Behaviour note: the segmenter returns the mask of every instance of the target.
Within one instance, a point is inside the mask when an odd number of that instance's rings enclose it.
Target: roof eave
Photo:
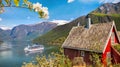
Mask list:
[[[103,54],[104,53],[107,46],[107,44],[112,33],[112,31],[113,27],[114,27],[116,34],[118,38],[119,43],[120,43],[120,39],[117,33],[117,31],[116,26],[114,20],[109,34],[107,40],[105,44],[105,46],[103,50]]]
[[[109,32],[109,34],[105,43],[104,50],[103,48],[103,53],[104,53],[107,46],[107,44],[112,33],[113,25],[114,27],[114,21],[112,25],[112,26]]]
[[[102,53],[102,50],[97,51],[99,50],[93,50],[80,48],[72,47],[67,47],[63,46],[62,48],[65,48],[77,50],[87,51],[91,52]]]

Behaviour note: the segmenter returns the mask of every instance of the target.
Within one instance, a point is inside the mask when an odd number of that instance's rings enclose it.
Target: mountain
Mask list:
[[[69,33],[69,32],[73,26],[77,26],[78,22],[80,22],[80,25],[86,25],[87,19],[89,17],[91,18],[92,24],[99,23],[109,22],[114,20],[116,25],[118,31],[119,30],[120,32],[120,3],[112,4],[113,3],[109,3],[111,4],[108,3],[104,4],[99,7],[98,8],[87,15],[85,16],[79,17],[76,19],[72,21],[71,22],[64,25],[58,26],[45,34],[41,36],[40,36],[33,40],[34,43],[50,44],[55,45],[61,45],[64,41],[68,35]]]
[[[1,44],[2,40],[0,37],[0,42]],[[2,30],[0,27],[0,34]],[[1,34],[0,36],[1,38]]]
[[[97,13],[95,12],[99,13],[110,14],[120,14],[120,1],[119,3],[115,4],[117,3],[108,3],[104,4],[94,11],[93,12]]]
[[[5,30],[1,28],[0,29],[0,41],[6,41],[17,40],[15,41],[21,40],[25,40],[23,41],[28,40],[32,40],[37,37],[43,34],[56,27],[57,25],[57,23],[49,22],[43,22],[41,23],[36,24],[24,25],[19,25],[14,27],[13,29],[9,30]]]
[[[8,39],[6,40],[10,40],[12,38],[8,35],[10,35],[11,30],[4,30],[0,28],[0,40],[4,41],[4,40]]]
[[[14,27],[11,31],[10,36],[12,39],[13,40],[18,40],[16,41],[21,40],[31,40],[39,36],[40,35],[41,35],[56,27],[58,25],[56,23],[48,22],[42,22],[42,23],[27,25],[19,25]]]

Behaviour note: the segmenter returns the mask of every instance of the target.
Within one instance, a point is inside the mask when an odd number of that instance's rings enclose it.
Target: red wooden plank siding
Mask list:
[[[69,59],[72,60],[75,58],[73,57],[78,57],[78,53],[80,53],[76,50],[72,49],[64,48],[64,53],[67,57],[68,56]]]
[[[107,44],[107,46],[104,53],[102,55],[102,63],[105,65],[107,65],[106,58],[107,52],[111,52],[111,38],[110,38]]]
[[[112,47],[111,49],[112,61],[113,64],[120,63],[120,53],[116,51],[116,49]]]

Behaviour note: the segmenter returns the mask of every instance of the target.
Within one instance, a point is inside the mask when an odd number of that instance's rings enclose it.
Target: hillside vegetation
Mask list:
[[[77,23],[80,22],[80,25],[86,25],[87,21],[87,17],[90,17],[93,24],[97,23],[101,23],[113,21],[114,20],[118,31],[119,30],[120,32],[120,14],[108,14],[96,13],[92,13],[90,14],[86,15],[88,16],[83,16],[78,18],[75,20],[74,20],[71,22],[67,24],[60,26],[57,27],[43,35],[33,40],[34,43],[48,44],[52,45],[50,44],[55,45],[62,45],[62,44],[66,38],[68,36],[69,32],[73,26],[77,26]]]
[[[78,18],[75,20],[74,20],[70,23],[63,25],[57,27],[43,35],[33,40],[33,43],[37,43],[46,44],[59,45],[61,45],[64,41],[68,35],[70,30],[71,30],[72,27],[77,25],[77,23],[81,21],[81,25],[84,25],[85,21],[83,20],[85,20],[85,16],[81,16],[83,17]]]
[[[96,13],[92,13],[87,16],[91,17],[93,25],[95,23],[100,23],[113,21],[113,19],[115,23],[118,31],[120,31],[120,14],[110,14]]]

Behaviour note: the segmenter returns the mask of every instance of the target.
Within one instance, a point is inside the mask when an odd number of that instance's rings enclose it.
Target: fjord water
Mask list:
[[[44,49],[45,48],[43,52],[42,53],[40,52],[32,53],[28,54],[24,52],[24,48],[29,44],[30,45],[32,45],[32,43],[28,41],[13,41],[11,42],[5,42],[1,44],[0,45],[0,67],[22,67],[20,66],[24,63],[22,62],[29,62],[34,60],[37,55],[42,56],[42,55],[46,55],[46,56],[51,53],[51,52],[56,51],[58,50],[57,46],[54,46],[44,45]]]

